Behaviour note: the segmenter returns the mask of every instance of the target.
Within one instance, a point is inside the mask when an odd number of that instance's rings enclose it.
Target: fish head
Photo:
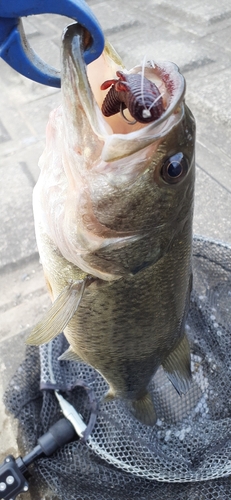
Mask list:
[[[79,25],[73,24],[66,29],[63,38],[62,61],[62,106],[51,114],[47,130],[47,144],[40,161],[41,175],[35,190],[35,206],[43,212],[43,225],[63,256],[84,271],[103,280],[112,281],[134,273],[159,259],[172,243],[176,234],[187,228],[189,240],[191,236],[194,183],[194,169],[195,125],[193,117],[184,102],[185,80],[174,63],[149,61],[128,71],[124,67],[121,59],[107,42],[103,54],[86,68],[83,56],[84,49],[90,41],[85,29]],[[118,71],[142,75],[152,81],[158,88],[164,103],[163,114],[154,122],[147,124],[137,122],[131,125],[120,112],[108,118],[102,115],[101,107],[108,89],[101,90],[102,82],[115,79]]]

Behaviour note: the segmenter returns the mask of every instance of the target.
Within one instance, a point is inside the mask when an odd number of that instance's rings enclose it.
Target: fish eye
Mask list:
[[[183,153],[181,152],[180,152],[166,159],[162,167],[161,172],[162,177],[167,183],[172,184],[178,183],[186,174],[188,170],[188,162]]]

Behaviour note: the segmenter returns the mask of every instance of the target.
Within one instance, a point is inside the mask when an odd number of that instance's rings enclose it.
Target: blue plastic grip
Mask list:
[[[84,59],[87,65],[100,56],[104,47],[104,36],[101,28],[96,18],[86,3],[82,0],[0,0],[0,56],[17,71],[25,76],[42,84],[56,87],[60,87],[61,83],[60,78],[60,72],[40,59],[30,46],[25,34],[20,18],[25,16],[48,13],[64,15],[73,19],[82,25],[90,32],[92,39],[92,44],[84,53]]]

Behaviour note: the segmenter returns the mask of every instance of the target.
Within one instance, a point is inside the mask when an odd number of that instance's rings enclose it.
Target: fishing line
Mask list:
[[[147,56],[146,53],[143,59],[142,65],[141,80],[141,91],[142,103],[144,108],[147,109],[145,104],[144,97],[144,77],[146,61]]]

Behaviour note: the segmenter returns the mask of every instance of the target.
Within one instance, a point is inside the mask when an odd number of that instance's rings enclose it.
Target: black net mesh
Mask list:
[[[157,373],[150,388],[158,416],[157,424],[153,427],[143,426],[134,418],[121,401],[115,401],[98,406],[98,402],[107,389],[106,383],[98,373],[83,363],[58,361],[58,356],[68,347],[62,334],[50,343],[42,346],[39,353],[37,348],[28,347],[26,358],[13,379],[5,395],[5,405],[21,423],[25,451],[29,451],[37,443],[37,438],[61,417],[60,407],[54,392],[54,388],[59,390],[81,415],[84,421],[91,426],[97,418],[89,438],[68,444],[50,458],[39,459],[34,467],[34,474],[45,483],[54,496],[63,500],[155,499],[200,500],[231,499],[231,395],[231,341],[230,334],[231,312],[231,248],[220,244],[195,237],[193,255],[194,284],[187,324],[187,334],[190,340],[193,377],[191,388],[185,396],[179,397],[161,368]]]

